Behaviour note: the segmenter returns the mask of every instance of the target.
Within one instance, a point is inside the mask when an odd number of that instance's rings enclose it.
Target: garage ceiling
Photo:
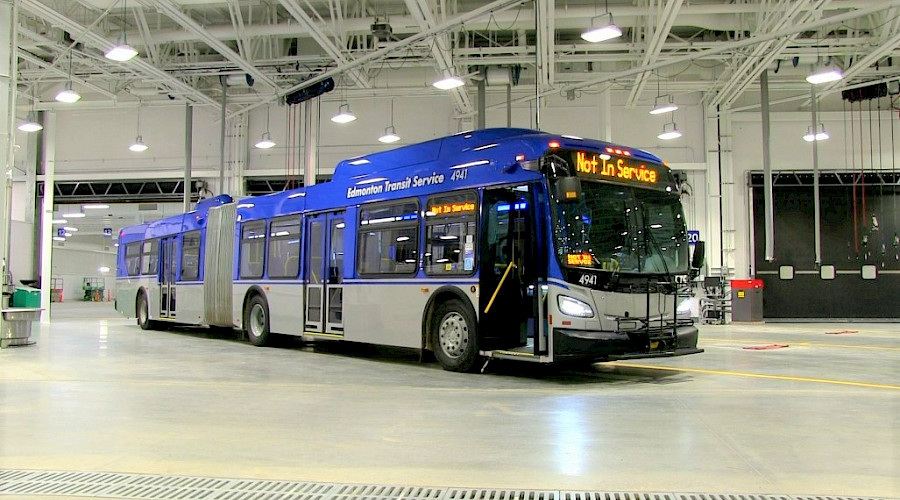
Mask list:
[[[450,92],[459,116],[472,115],[476,76],[482,67],[516,68],[519,89],[562,95],[611,87],[628,91],[627,105],[648,104],[660,93],[706,92],[706,104],[736,107],[755,104],[759,74],[768,67],[774,98],[802,95],[810,89],[804,78],[816,61],[843,66],[848,78],[828,88],[833,91],[845,86],[896,80],[900,75],[900,22],[900,0],[499,0],[491,2],[457,0],[19,0],[19,105],[53,109],[55,93],[70,77],[83,98],[79,105],[100,107],[136,103],[191,102],[219,107],[223,81],[236,84],[227,89],[229,117],[243,113],[331,75],[341,98],[440,92],[429,85],[443,74],[469,75],[466,86]],[[579,38],[594,17],[609,10],[624,36],[595,45]],[[122,63],[106,60],[102,54],[122,36],[141,53],[136,59]],[[792,99],[782,106],[797,109],[804,100]]]

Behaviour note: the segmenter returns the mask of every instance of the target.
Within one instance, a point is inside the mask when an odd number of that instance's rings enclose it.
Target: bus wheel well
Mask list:
[[[445,286],[439,288],[433,293],[425,307],[422,319],[422,337],[421,341],[424,350],[434,351],[434,346],[430,345],[432,336],[430,330],[432,322],[432,316],[437,306],[447,301],[456,299],[461,301],[467,306],[471,308],[474,316],[475,309],[466,295],[457,288],[449,286]]]
[[[242,323],[243,321],[243,316],[251,299],[256,296],[261,296],[265,299],[265,295],[261,288],[257,286],[251,286],[247,291],[243,299],[241,311]]]

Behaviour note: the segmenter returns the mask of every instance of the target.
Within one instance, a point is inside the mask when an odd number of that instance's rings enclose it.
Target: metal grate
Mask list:
[[[748,494],[676,493],[661,493],[464,488],[322,483],[294,481],[213,478],[100,472],[10,470],[0,469],[0,495],[33,495],[123,499],[160,500],[178,499],[183,500],[884,500],[871,497],[766,495]]]

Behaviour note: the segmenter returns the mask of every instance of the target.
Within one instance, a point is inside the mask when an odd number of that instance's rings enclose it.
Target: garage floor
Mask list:
[[[38,498],[50,490],[22,486],[28,482],[82,483],[135,480],[131,473],[150,474],[155,482],[183,476],[308,482],[230,481],[227,486],[312,488],[331,483],[510,489],[558,492],[657,492],[786,495],[820,495],[900,498],[900,325],[851,323],[701,326],[702,355],[604,364],[579,370],[493,362],[481,376],[445,372],[435,364],[419,364],[415,352],[333,344],[315,349],[290,342],[282,348],[256,348],[227,335],[211,335],[204,331],[142,332],[132,321],[118,318],[109,303],[55,303],[52,324],[34,325],[35,346],[0,349],[0,498]],[[51,493],[91,497],[151,498],[155,497],[60,489]],[[105,471],[117,474],[62,475],[50,471]],[[432,497],[408,492],[385,495],[392,498]],[[784,344],[780,349],[750,350],[745,347]]]

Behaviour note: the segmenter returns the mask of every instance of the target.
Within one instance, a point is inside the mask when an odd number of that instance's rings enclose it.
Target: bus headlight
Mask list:
[[[586,318],[594,317],[594,313],[590,305],[580,300],[559,294],[558,301],[559,310],[564,314],[575,317]]]

